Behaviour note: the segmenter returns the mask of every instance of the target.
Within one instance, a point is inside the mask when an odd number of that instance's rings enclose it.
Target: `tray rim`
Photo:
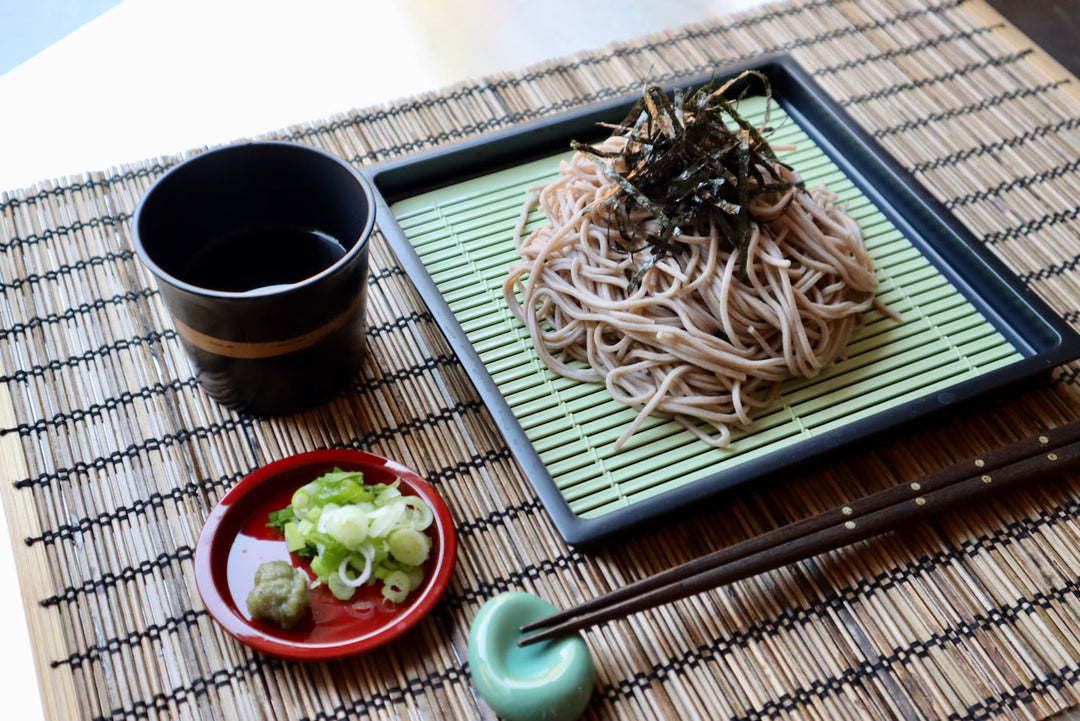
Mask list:
[[[987,393],[1033,378],[1080,357],[1080,334],[971,233],[920,183],[839,106],[790,55],[781,53],[738,64],[719,66],[715,72],[664,84],[666,90],[734,77],[749,69],[765,74],[785,111],[896,228],[919,249],[1023,356],[1019,361],[883,411],[848,426],[842,426],[786,446],[784,455],[801,463],[823,458],[843,447]],[[569,138],[595,132],[596,122],[624,115],[641,93],[628,93],[363,169],[376,191],[376,223],[441,329],[558,530],[568,545],[586,550],[600,546],[648,522],[657,522],[747,483],[791,468],[795,461],[777,462],[772,455],[746,460],[734,468],[709,473],[666,493],[593,518],[584,518],[573,512],[397,221],[391,206],[400,200],[567,150]],[[1042,325],[1016,328],[1002,315],[1002,305]],[[994,303],[978,291],[988,285],[1005,295],[1005,303]],[[932,247],[927,238],[941,241]]]

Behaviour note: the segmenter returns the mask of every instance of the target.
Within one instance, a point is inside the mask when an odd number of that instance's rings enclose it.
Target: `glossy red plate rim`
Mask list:
[[[208,613],[228,634],[252,648],[276,657],[306,661],[332,660],[364,652],[385,644],[407,632],[433,608],[447,588],[455,564],[457,540],[453,519],[445,502],[435,489],[416,472],[395,461],[355,449],[328,449],[306,452],[287,457],[258,468],[230,489],[208,516],[196,547],[194,565],[197,588]],[[401,611],[389,617],[384,625],[374,630],[357,628],[356,634],[345,633],[327,642],[313,643],[294,638],[271,624],[247,618],[245,598],[234,598],[228,583],[228,566],[232,546],[254,513],[265,514],[266,496],[296,488],[335,467],[371,473],[377,477],[366,482],[389,482],[399,477],[402,493],[422,497],[434,511],[433,531],[436,540],[425,584],[412,593]]]

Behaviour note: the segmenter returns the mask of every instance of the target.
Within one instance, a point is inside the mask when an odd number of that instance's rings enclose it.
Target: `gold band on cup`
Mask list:
[[[256,359],[276,357],[311,347],[347,324],[359,305],[360,297],[357,302],[327,323],[306,333],[286,339],[258,342],[249,342],[225,340],[206,334],[187,325],[174,316],[173,321],[176,330],[186,340],[197,348],[219,356],[240,359]]]

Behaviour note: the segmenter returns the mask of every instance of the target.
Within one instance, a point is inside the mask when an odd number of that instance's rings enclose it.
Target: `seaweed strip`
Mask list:
[[[783,178],[779,168],[784,167],[764,136],[769,132],[768,107],[772,100],[768,79],[757,71],[748,71],[722,84],[709,83],[692,92],[676,90],[670,98],[660,86],[647,86],[625,119],[619,124],[602,124],[628,140],[621,151],[606,151],[589,144],[572,141],[571,147],[590,156],[614,185],[615,194],[596,205],[610,206],[626,253],[648,250],[652,253],[632,280],[633,287],[656,261],[678,251],[683,230],[704,232],[712,225],[720,230],[732,250],[745,251],[751,230],[748,204],[755,195],[789,190],[794,183]],[[738,97],[730,100],[725,94],[738,82],[748,78],[761,80],[767,100],[765,122],[760,129],[741,116],[735,106],[750,89],[745,86]],[[644,223],[630,221],[631,214],[641,209],[656,221],[656,232],[648,232]]]

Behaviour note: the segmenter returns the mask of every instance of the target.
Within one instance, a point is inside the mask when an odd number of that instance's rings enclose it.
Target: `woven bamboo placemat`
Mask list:
[[[151,280],[133,255],[129,225],[136,203],[155,178],[181,159],[169,156],[0,195],[0,377],[7,397],[0,407],[2,487],[49,716],[55,719],[469,718],[491,716],[473,694],[465,647],[469,624],[483,602],[500,591],[520,588],[565,606],[701,554],[1080,415],[1078,367],[1057,368],[1046,381],[967,406],[793,477],[747,491],[671,525],[589,556],[566,548],[424,306],[380,238],[373,247],[368,365],[349,393],[325,407],[285,419],[265,420],[227,412],[200,394]],[[598,670],[589,718],[1041,718],[1078,703],[1080,676],[1080,477],[1039,484],[947,517],[587,632]],[[1079,314],[1080,114],[1075,82],[979,1],[806,0],[761,8],[375,108],[343,114],[273,134],[324,148],[362,166],[636,89],[643,80],[674,80],[764,52],[788,49],[851,114],[1062,315],[1075,323]],[[435,612],[398,643],[347,661],[307,665],[263,657],[228,638],[202,609],[191,572],[194,545],[207,512],[231,485],[259,464],[296,452],[328,446],[357,447],[400,460],[428,477],[448,499],[461,537],[458,564],[448,593]]]

